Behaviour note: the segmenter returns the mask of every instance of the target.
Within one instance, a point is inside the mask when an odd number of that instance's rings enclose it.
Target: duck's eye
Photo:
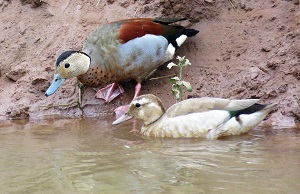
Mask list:
[[[65,68],[69,68],[70,66],[69,62],[68,64],[67,62],[65,65]]]
[[[141,105],[139,103],[136,103],[135,105],[138,109]]]

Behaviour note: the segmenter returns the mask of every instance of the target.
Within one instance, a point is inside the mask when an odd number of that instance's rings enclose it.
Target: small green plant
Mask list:
[[[191,65],[190,61],[184,57],[177,56],[176,60],[177,58],[179,61],[178,65],[172,62],[167,65],[167,66],[170,70],[173,67],[179,67],[179,78],[178,76],[172,77],[170,80],[171,85],[172,83],[171,91],[172,89],[172,94],[176,99],[176,101],[182,101],[183,99],[183,94],[182,89],[184,85],[189,93],[190,92],[192,91],[192,88],[189,82],[185,81],[183,81],[183,67],[186,67]]]

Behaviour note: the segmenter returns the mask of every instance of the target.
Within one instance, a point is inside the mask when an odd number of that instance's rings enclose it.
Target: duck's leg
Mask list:
[[[78,80],[80,79],[77,79],[78,91],[78,104],[80,109],[83,109],[82,100],[82,92],[83,84]]]
[[[117,119],[123,115],[128,111],[129,107],[129,105],[125,105],[123,106],[117,107],[114,111],[116,115],[116,117]],[[135,94],[133,99],[134,99],[139,95],[141,88],[141,84],[139,81],[135,87]]]
[[[135,87],[135,94],[133,99],[134,99],[139,95],[141,88],[141,83],[138,82],[136,86]]]
[[[128,131],[135,134],[140,134],[140,130],[137,129],[136,124],[137,124],[135,119],[134,121],[133,119],[133,126],[132,130]]]
[[[120,94],[124,92],[124,90],[122,86],[117,83],[119,82],[115,82],[113,83],[108,85],[104,88],[100,89],[96,94],[95,97],[98,98],[104,99],[106,102],[110,102]]]

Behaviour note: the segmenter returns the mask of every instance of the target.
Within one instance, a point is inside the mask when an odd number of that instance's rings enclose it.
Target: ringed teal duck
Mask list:
[[[262,121],[275,105],[275,104],[262,105],[257,103],[260,99],[251,99],[231,100],[220,98],[212,98],[208,97],[188,99],[175,104],[165,111],[162,104],[161,100],[157,97],[151,94],[148,94],[139,96],[131,102],[127,113],[112,123],[117,124],[135,117],[134,118],[142,120],[144,123],[141,129],[141,133],[146,136],[159,137],[186,138],[190,138],[194,137],[199,138],[216,139],[225,136],[239,135],[247,132],[257,126]]]
[[[141,88],[141,82],[152,74],[159,66],[172,59],[176,49],[178,49],[187,38],[195,35],[200,31],[192,29],[187,29],[178,25],[169,25],[182,20],[184,18],[157,18],[153,19],[147,18],[139,18],[137,19],[130,19],[118,21],[106,24],[100,27],[90,34],[83,46],[82,51],[65,51],[58,57],[56,61],[54,78],[51,85],[45,93],[46,97],[54,94],[64,81],[69,78],[77,77],[82,84],[91,87],[100,87],[107,86],[99,90],[96,95],[97,98],[102,98],[108,102],[112,100],[125,90],[117,83],[122,82],[132,79],[137,81],[134,98],[138,96]]]

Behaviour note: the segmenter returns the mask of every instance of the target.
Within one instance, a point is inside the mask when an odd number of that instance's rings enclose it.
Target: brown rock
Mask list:
[[[277,68],[280,66],[278,62],[276,61],[268,61],[267,63],[267,67],[273,70],[279,69]]]
[[[26,72],[26,70],[22,69],[17,69],[9,71],[6,75],[6,77],[15,82],[19,80]]]
[[[50,82],[47,80],[43,78],[37,78],[35,79],[34,79],[31,83],[37,91],[45,92],[50,85]],[[34,90],[31,90],[31,92],[34,92]],[[32,87],[31,89],[33,89]]]
[[[183,6],[180,4],[176,4],[173,8],[174,12],[177,13],[182,9],[181,7]]]
[[[29,116],[29,106],[25,106],[22,104],[18,104],[20,105],[11,106],[8,108],[6,112],[6,116],[10,119],[25,119],[29,118],[30,114]]]
[[[264,46],[264,48],[263,46],[261,50],[265,52],[270,52],[271,51],[271,47],[269,46]]]
[[[279,93],[285,93],[286,92],[288,88],[288,84],[285,84],[281,85],[278,89]]]
[[[295,68],[292,73],[294,77],[298,80],[300,80],[300,66],[299,68]]]
[[[107,0],[108,5],[109,4],[112,4],[116,1],[114,0]]]
[[[31,4],[31,7],[34,8],[41,6],[44,1],[42,0],[20,0],[24,6],[24,4]]]
[[[119,3],[121,7],[127,8],[130,4],[131,3],[127,0],[125,0]]]

